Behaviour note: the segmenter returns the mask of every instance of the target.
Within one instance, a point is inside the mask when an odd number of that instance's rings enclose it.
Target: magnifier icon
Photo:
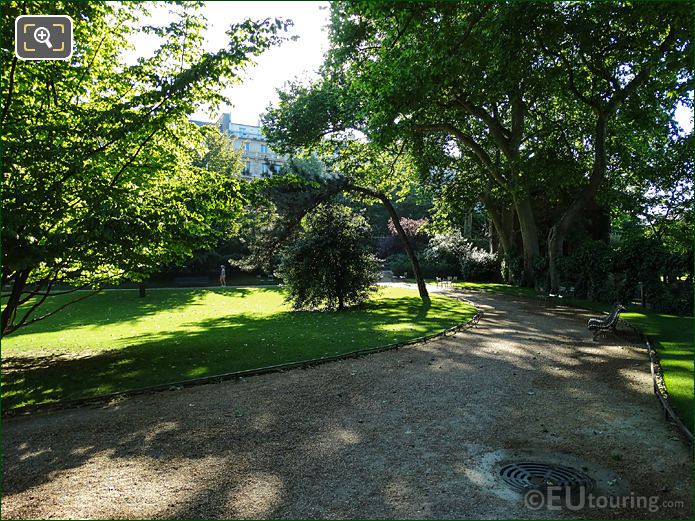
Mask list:
[[[40,26],[35,29],[34,33],[34,37],[37,42],[44,44],[50,49],[53,47],[50,41],[50,32],[46,27]]]

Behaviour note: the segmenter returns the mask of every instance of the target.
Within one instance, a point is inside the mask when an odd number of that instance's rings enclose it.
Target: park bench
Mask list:
[[[546,293],[543,287],[538,288],[536,292],[536,299],[546,305],[552,302],[561,302],[565,299],[569,297],[574,298],[576,293],[574,287],[560,286],[558,293]]]
[[[381,273],[381,279],[385,281],[392,282],[394,277],[394,275],[393,271],[389,270],[383,270]]]
[[[457,277],[448,277],[445,279],[439,278],[441,277],[436,277],[435,283],[437,287],[452,287],[455,282],[457,281]]]
[[[178,286],[188,287],[189,286],[208,286],[210,283],[208,276],[191,276],[185,277],[174,277],[174,284]]]
[[[617,324],[621,311],[626,310],[620,303],[616,303],[609,315],[606,317],[589,319],[587,328],[594,332],[593,340],[595,341],[597,337],[601,332],[609,330],[615,333]]]

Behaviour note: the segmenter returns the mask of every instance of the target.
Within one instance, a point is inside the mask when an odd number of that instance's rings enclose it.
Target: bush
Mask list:
[[[490,282],[499,279],[499,264],[497,254],[491,253],[476,247],[471,244],[467,244],[460,258],[461,274],[464,280],[468,281],[483,282]]]
[[[432,263],[439,262],[444,262],[453,265],[458,265],[460,258],[464,255],[469,244],[458,231],[447,235],[440,234],[433,236],[423,254],[425,260]]]
[[[375,238],[375,245],[379,258],[386,259],[397,254],[400,254],[404,252],[403,244],[398,237],[390,236],[384,236]]]
[[[575,295],[580,298],[586,298],[597,301],[610,302],[622,299],[614,277],[610,277],[612,266],[612,253],[609,245],[601,241],[585,241],[571,255],[559,258],[557,262],[557,266],[560,275],[561,285],[575,288]],[[623,299],[626,304],[632,299]],[[624,281],[621,287],[626,288]]]
[[[523,262],[523,257],[514,252],[511,252],[503,257],[501,265],[501,270],[505,275],[507,282],[516,285],[520,284],[523,277],[523,271],[524,267]]]
[[[574,286],[577,298],[587,298],[591,300],[610,303],[619,301],[628,306],[639,294],[639,282],[643,285],[644,296],[648,307],[660,312],[680,314],[692,314],[692,280],[677,280],[687,274],[687,267],[678,254],[666,252],[657,241],[643,236],[625,237],[618,245],[612,246],[601,241],[585,241],[570,255],[559,258],[557,263],[562,286]],[[664,279],[672,279],[668,284]]]
[[[407,272],[412,273],[412,269],[410,261],[406,254],[393,254],[386,258],[384,262],[384,269],[392,271],[394,275],[402,275]]]
[[[431,239],[429,244],[423,253],[423,273],[431,272],[424,276],[448,276],[452,275],[461,276],[464,280],[473,281],[495,281],[499,279],[499,259],[497,255],[476,247],[459,233],[459,231],[448,235],[437,235]]]
[[[378,263],[371,250],[370,228],[365,218],[352,212],[348,207],[340,205],[322,205],[304,219],[302,229],[296,240],[284,247],[281,253],[280,265],[276,273],[283,281],[288,292],[287,299],[295,309],[316,308],[322,307],[341,310],[348,306],[359,304],[367,298],[378,278]]]

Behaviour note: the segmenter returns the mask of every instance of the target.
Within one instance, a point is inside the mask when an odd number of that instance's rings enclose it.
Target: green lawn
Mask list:
[[[150,290],[145,298],[139,298],[137,291],[122,290],[106,291],[67,308],[50,318],[8,336],[2,343],[3,372],[2,391],[3,408],[86,397],[152,385],[333,355],[374,347],[434,333],[469,320],[475,312],[471,306],[449,297],[433,296],[431,305],[425,307],[414,290],[381,286],[378,294],[361,309],[342,313],[320,312],[293,312],[284,302],[279,288],[177,289]],[[71,355],[53,359],[40,357],[54,354]],[[56,297],[50,305],[59,305],[62,297]]]
[[[653,341],[661,362],[665,382],[671,402],[685,424],[692,429],[693,421],[694,388],[693,337],[693,317],[684,317],[662,314],[642,309],[638,306],[630,306],[628,312],[621,313],[621,318],[632,324],[643,332]],[[497,292],[520,297],[534,297],[537,293],[531,288],[523,288],[502,284],[461,282],[456,285],[462,289]],[[609,305],[578,299],[565,299],[564,304],[601,312],[611,310]]]

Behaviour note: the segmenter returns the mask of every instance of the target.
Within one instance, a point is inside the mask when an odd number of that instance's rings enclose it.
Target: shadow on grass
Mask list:
[[[282,312],[269,315],[237,314],[182,324],[186,328],[135,336],[127,339],[128,347],[85,356],[57,355],[42,357],[18,355],[3,359],[2,401],[5,409],[26,405],[95,396],[126,390],[328,356],[379,346],[437,332],[469,319],[473,312],[460,302],[449,298],[437,300],[436,313],[432,313],[431,303],[424,304],[417,298],[406,297],[372,302],[357,310],[342,312]],[[135,316],[133,310],[122,316]]]

